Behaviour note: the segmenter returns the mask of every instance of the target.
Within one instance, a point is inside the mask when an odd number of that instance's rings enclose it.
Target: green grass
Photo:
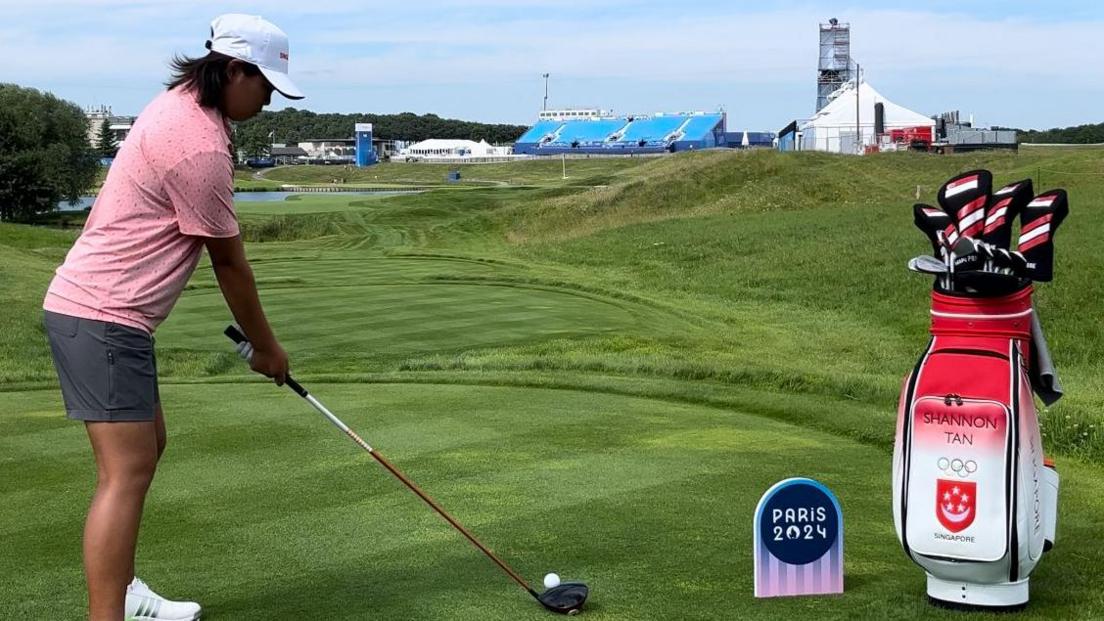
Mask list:
[[[588,619],[728,619],[735,608],[749,620],[809,615],[826,618],[960,617],[927,609],[918,570],[905,561],[895,541],[884,498],[889,455],[862,444],[738,411],[586,391],[418,384],[312,384],[317,395],[524,574],[536,578],[551,570],[589,582],[595,591]],[[442,618],[544,619],[547,615],[429,510],[289,392],[249,383],[222,387],[168,386],[165,392],[172,443],[148,504],[141,545],[141,571],[167,594],[202,594],[210,618]],[[7,593],[37,592],[53,584],[51,599],[19,598],[6,609],[17,617],[35,618],[81,607],[80,589],[55,586],[81,583],[77,540],[93,474],[82,430],[57,418],[58,400],[53,391],[8,394],[16,416],[5,418],[0,439],[6,469],[37,472],[35,479],[4,477],[0,529],[8,542]],[[847,529],[847,593],[841,598],[756,602],[750,595],[750,517],[759,494],[783,474],[813,474],[840,493]],[[1098,585],[1090,577],[1104,560],[1097,547],[1056,549],[1035,574],[1035,603],[1025,618],[1088,617],[1101,606]],[[1062,462],[1067,477],[1086,477],[1086,487],[1069,486],[1063,499],[1066,510],[1097,514],[1104,509],[1099,470]],[[1092,538],[1092,528],[1074,521],[1063,525],[1064,536]]]
[[[501,184],[524,185],[567,185],[580,184],[593,185],[609,182],[618,172],[634,169],[648,158],[568,159],[566,165],[568,179],[563,179],[563,163],[558,159],[546,159],[501,163],[475,164],[385,163],[362,169],[338,166],[285,166],[263,171],[262,175],[267,180],[284,183],[327,184],[335,178],[343,178],[347,184],[444,184],[449,171],[458,170],[461,174],[460,185],[490,185]]]
[[[283,201],[238,201],[235,206],[237,213],[244,218],[257,215],[266,216],[314,214],[319,213],[334,213],[359,210],[371,206],[371,203],[394,195],[384,192],[377,194],[368,193],[353,196],[347,195],[321,193],[317,196],[310,194],[289,194]]]
[[[923,575],[898,549],[889,509],[890,458],[898,386],[926,343],[928,280],[903,269],[907,258],[930,250],[910,220],[916,187],[930,203],[941,180],[963,169],[989,167],[999,183],[1027,176],[1070,190],[1072,215],[1059,233],[1057,281],[1039,286],[1036,300],[1069,396],[1042,414],[1046,445],[1063,475],[1058,545],[1033,574],[1033,604],[1017,620],[1104,616],[1104,548],[1096,544],[1104,468],[1102,338],[1097,322],[1104,298],[1094,257],[1104,256],[1104,172],[1100,150],[1031,152],[943,157],[902,154],[855,158],[808,154],[705,152],[666,158],[568,160],[569,180],[561,180],[559,160],[466,166],[466,185],[395,197],[306,196],[281,203],[238,205],[267,313],[290,353],[295,373],[340,415],[533,581],[549,570],[590,582],[594,593],[588,616],[598,619],[740,618],[974,618],[931,610],[923,600]],[[147,510],[140,551],[141,573],[167,594],[200,598],[208,619],[338,618],[546,618],[509,581],[291,393],[251,381],[219,333],[230,317],[205,262],[156,338],[171,443]],[[40,323],[41,294],[75,235],[69,231],[0,224],[0,392],[8,414],[0,419],[0,527],[11,553],[0,557],[0,608],[20,618],[81,618],[79,532],[94,474],[80,426],[64,420]],[[838,492],[845,512],[847,593],[839,598],[757,601],[751,596],[749,532],[754,504],[769,484],[791,475],[815,476]],[[433,184],[443,179],[447,166],[390,164],[348,174],[350,184]],[[291,167],[268,171],[269,182],[322,183],[333,168]]]

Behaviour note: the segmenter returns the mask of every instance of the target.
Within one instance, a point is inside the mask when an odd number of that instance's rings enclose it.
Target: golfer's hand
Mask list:
[[[253,371],[274,379],[276,384],[281,386],[285,383],[289,370],[289,362],[288,355],[278,343],[274,343],[270,348],[257,348],[245,342],[245,347],[239,346],[239,354],[248,360]]]

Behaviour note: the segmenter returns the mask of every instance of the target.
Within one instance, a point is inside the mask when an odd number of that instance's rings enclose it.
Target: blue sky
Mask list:
[[[726,109],[730,129],[777,130],[791,120],[811,116],[814,107],[818,23],[834,16],[852,25],[852,53],[863,66],[865,78],[889,99],[927,115],[956,108],[981,124],[1044,128],[1104,121],[1104,4],[1094,1],[1004,2],[863,0],[844,3],[635,0],[422,0],[379,2],[359,0],[176,1],[162,0],[0,0],[0,80],[47,90],[83,106],[109,104],[117,114],[136,114],[160,90],[172,54],[201,54],[211,18],[223,12],[259,13],[287,30],[291,41],[291,73],[309,97],[294,106],[322,112],[414,112],[490,122],[529,123],[542,105],[544,72],[551,73],[549,105],[599,107],[621,113]],[[290,103],[275,97],[273,109]]]

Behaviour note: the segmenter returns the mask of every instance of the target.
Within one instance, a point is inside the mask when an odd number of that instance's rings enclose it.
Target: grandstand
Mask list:
[[[515,144],[515,153],[534,155],[558,155],[562,153],[601,154],[621,154],[658,153],[726,146],[725,133],[725,115],[721,113],[686,113],[682,114],[659,114],[652,116],[637,116],[542,120],[533,125]]]
[[[608,137],[614,134],[625,126],[625,121],[620,119],[610,119],[606,118],[587,121],[567,122],[563,123],[556,133],[554,139],[546,144],[557,146],[600,145],[606,141]]]

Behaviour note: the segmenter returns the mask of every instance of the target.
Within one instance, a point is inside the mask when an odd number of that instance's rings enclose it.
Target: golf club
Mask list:
[[[956,238],[952,246],[953,260],[953,273],[977,271],[983,270],[989,255],[980,249],[980,245],[974,238],[963,235]]]
[[[949,247],[946,243],[948,234],[955,234],[956,238],[954,219],[950,216],[936,208],[922,203],[918,203],[913,206],[914,216],[914,225],[927,235],[932,244],[934,254],[943,257],[945,264],[950,267]],[[950,289],[949,269],[943,272],[943,276],[939,279],[940,285],[946,290]]]
[[[985,170],[973,170],[951,178],[941,186],[937,194],[937,200],[941,208],[951,219],[953,224],[946,227],[944,234],[944,241],[948,249],[946,256],[949,268],[948,283],[948,290],[954,290],[957,284],[955,274],[961,270],[969,270],[978,268],[974,263],[976,257],[963,261],[958,258],[965,253],[957,248],[961,238],[978,235],[984,230],[986,210],[992,185],[992,174]]]
[[[927,255],[922,255],[910,259],[908,263],[908,268],[912,271],[920,273],[943,276],[949,272],[945,262],[933,256]]]
[[[1019,253],[997,248],[969,237],[960,237],[954,248],[956,280],[965,291],[992,296],[1011,293],[1024,287],[1027,283],[1023,276],[1025,263]],[[1000,272],[989,268],[995,264],[1001,267]]]
[[[285,382],[288,387],[305,399],[319,412],[363,449],[408,488],[412,491],[489,558],[522,588],[547,609],[560,614],[575,615],[580,612],[589,594],[589,587],[583,582],[566,582],[550,588],[539,594],[515,571],[479,541],[463,526],[422,490],[332,413],[319,401],[289,375]],[[225,335],[239,345],[249,339],[233,324],[225,329]]]
[[[976,251],[985,257],[986,271],[1018,276],[1024,276],[1026,272],[1026,260],[1021,253],[1004,248],[978,240],[974,240]]]

